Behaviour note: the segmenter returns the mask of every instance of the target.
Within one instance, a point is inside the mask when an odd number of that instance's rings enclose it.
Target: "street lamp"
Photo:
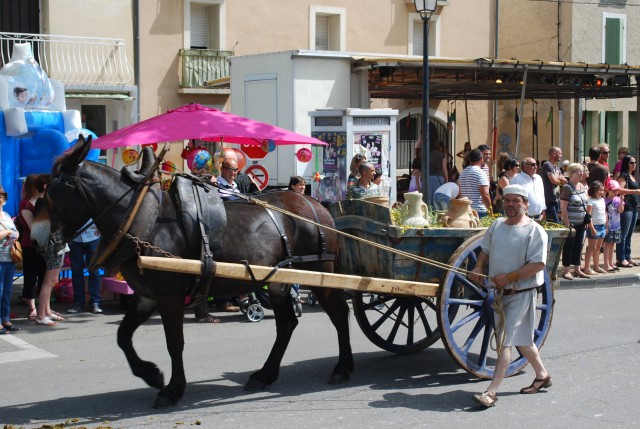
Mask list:
[[[430,149],[429,132],[430,128],[429,123],[429,61],[428,63],[429,49],[428,40],[430,19],[436,8],[437,4],[437,0],[413,0],[417,13],[419,13],[423,22],[423,95],[422,100],[423,106],[422,117],[423,121],[422,132],[422,138],[423,142],[421,152],[422,167],[421,172],[421,179],[423,196],[423,200],[426,204],[430,192],[429,185],[429,175]]]

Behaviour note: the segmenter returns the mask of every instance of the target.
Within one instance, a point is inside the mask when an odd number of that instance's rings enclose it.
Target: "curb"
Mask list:
[[[603,288],[610,287],[631,286],[640,284],[640,274],[634,273],[635,274],[630,274],[611,276],[598,278],[594,277],[590,279],[576,279],[572,280],[560,279],[559,284],[559,288],[564,289],[582,289]]]

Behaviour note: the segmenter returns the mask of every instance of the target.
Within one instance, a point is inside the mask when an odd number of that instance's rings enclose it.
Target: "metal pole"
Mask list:
[[[519,112],[520,110],[520,120],[517,125],[517,129],[516,150],[516,159],[519,159],[519,149],[521,133],[521,125],[523,121],[524,117],[524,99],[526,90],[528,66],[525,64],[524,72],[522,88],[521,92],[520,107]]]
[[[428,204],[428,197],[430,193],[429,179],[430,175],[430,145],[429,132],[430,128],[429,111],[429,52],[428,37],[430,20],[430,16],[423,18],[423,95],[422,99],[423,107],[422,113],[423,119],[423,128],[422,126],[423,141],[421,157],[422,162],[421,179],[422,183],[423,201]]]

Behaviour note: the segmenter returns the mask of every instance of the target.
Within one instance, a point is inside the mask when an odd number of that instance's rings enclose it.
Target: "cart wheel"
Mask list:
[[[250,304],[247,308],[246,316],[249,321],[253,322],[257,322],[261,321],[264,317],[265,313],[263,307],[259,304]]]
[[[448,271],[439,292],[438,309],[438,316],[444,344],[448,352],[464,369],[480,378],[491,379],[493,376],[497,354],[490,349],[491,339],[494,329],[492,304],[494,300],[493,290],[474,284],[464,275]],[[537,326],[534,332],[534,341],[538,349],[542,347],[550,328],[553,309],[553,287],[546,269],[544,275],[545,281],[538,292],[537,305]],[[450,258],[449,265],[467,270],[474,269],[480,250],[480,246],[484,231],[465,241]],[[529,362],[515,350],[514,357],[507,370],[507,376],[511,376],[521,370]]]
[[[392,353],[402,354],[416,352],[428,347],[440,338],[440,334],[437,324],[435,298],[426,298],[406,296],[382,295],[359,292],[355,292],[352,299],[355,317],[365,336],[377,346]]]

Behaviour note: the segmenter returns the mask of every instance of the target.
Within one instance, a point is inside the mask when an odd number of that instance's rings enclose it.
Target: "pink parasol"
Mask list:
[[[306,144],[327,145],[322,141],[268,124],[197,104],[188,104],[176,109],[170,110],[165,113],[129,126],[100,137],[93,142],[92,147],[102,149],[165,142],[170,142],[191,139],[200,139],[210,141],[220,141],[257,146],[262,145],[265,140],[273,140],[276,145]]]

